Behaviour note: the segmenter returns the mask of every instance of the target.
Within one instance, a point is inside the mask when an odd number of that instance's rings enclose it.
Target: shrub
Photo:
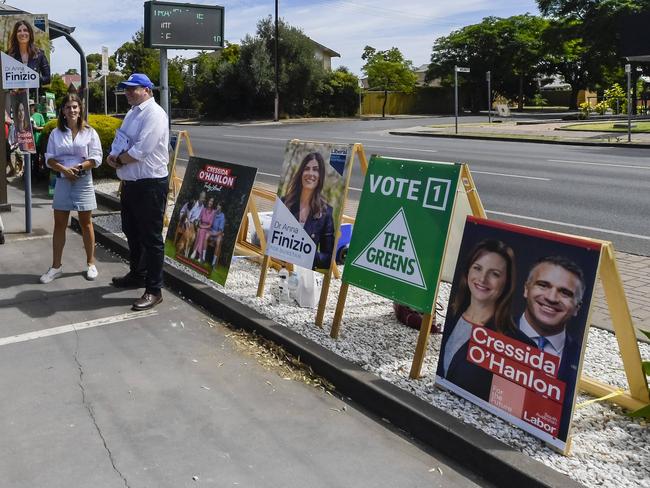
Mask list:
[[[533,98],[532,100],[532,104],[537,107],[543,107],[548,105],[548,101],[539,93],[536,93]]]
[[[584,102],[579,105],[580,113],[579,118],[582,119],[587,119],[593,109],[593,108],[589,102]]]
[[[122,120],[110,116],[94,114],[90,114],[88,122],[90,126],[94,128],[97,132],[101,142],[103,153],[103,158],[102,165],[97,168],[93,169],[93,177],[100,178],[115,177],[115,170],[105,163],[106,156],[109,154],[112,142],[115,136],[116,131],[121,126]],[[46,147],[50,132],[57,126],[57,119],[53,119],[44,126],[43,133],[43,143]]]

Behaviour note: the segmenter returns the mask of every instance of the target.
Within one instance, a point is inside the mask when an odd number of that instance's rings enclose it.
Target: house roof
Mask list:
[[[324,52],[324,53],[330,57],[340,57],[340,54],[329,48],[317,42],[310,38],[311,42],[318,48]]]
[[[55,39],[64,35],[65,34],[71,34],[75,29],[75,27],[70,27],[52,20],[48,18],[49,28],[50,26],[50,31],[49,35],[51,40]],[[0,15],[14,15],[22,13],[33,15],[31,13],[21,9],[5,4],[0,4]]]

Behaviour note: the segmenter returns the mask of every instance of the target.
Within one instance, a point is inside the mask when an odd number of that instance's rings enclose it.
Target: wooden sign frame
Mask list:
[[[457,185],[457,193],[452,210],[449,228],[455,225],[460,225],[460,220],[464,221],[466,214],[460,214],[457,210],[457,205],[459,198],[466,198],[472,215],[484,218],[486,214],[467,164],[462,163],[459,178],[461,185]],[[431,311],[423,315],[409,377],[415,379],[420,376],[430,334],[440,280],[439,276]],[[336,339],[339,335],[349,284],[342,281],[334,317],[329,336]],[[448,233],[443,254],[443,265],[448,256],[449,232]]]
[[[315,324],[319,327],[323,327],[323,321],[332,274],[339,275],[337,266],[335,253],[333,253],[329,267],[324,274],[315,320]],[[353,143],[350,157],[350,168],[346,176],[341,207],[342,213],[347,201],[350,180],[355,161],[358,157],[362,175],[366,175],[368,164],[363,147],[362,143]],[[263,297],[266,277],[272,258],[265,254],[262,262],[260,275],[256,297]],[[336,230],[334,244],[334,249],[337,249],[338,242],[341,235],[340,224]],[[295,139],[290,142],[307,143],[314,143],[314,141],[304,141]],[[264,234],[263,230],[260,235],[258,228],[259,221],[255,224],[255,217],[254,222],[259,236]],[[342,215],[340,221],[341,223],[345,221],[344,215]],[[267,248],[264,244],[264,250]]]
[[[584,391],[599,398],[609,396],[606,400],[633,411],[644,407],[650,404],[650,394],[646,377],[642,364],[639,348],[631,315],[616,262],[613,244],[609,241],[603,241],[595,239],[587,239],[601,244],[602,248],[598,272],[603,288],[606,301],[609,309],[613,327],[622,360],[629,389],[621,393],[619,388],[584,375],[580,376],[579,386]]]

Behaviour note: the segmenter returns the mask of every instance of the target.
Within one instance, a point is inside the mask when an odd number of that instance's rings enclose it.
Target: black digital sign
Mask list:
[[[144,6],[145,11],[144,34],[144,41],[145,47],[154,48],[184,49],[223,49],[224,13],[224,7],[152,1],[145,1]]]

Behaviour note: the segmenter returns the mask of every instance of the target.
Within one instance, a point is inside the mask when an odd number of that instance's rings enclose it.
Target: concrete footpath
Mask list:
[[[632,143],[627,143],[627,133],[579,131],[562,130],[567,126],[587,121],[562,122],[558,121],[522,121],[506,120],[500,123],[463,124],[461,117],[457,135],[454,125],[426,126],[416,126],[409,128],[389,131],[394,135],[428,137],[465,138],[538,143],[602,146],[650,148],[650,133],[640,134],[632,134]],[[650,257],[616,251],[616,259],[618,268],[624,288],[633,322],[636,327],[650,331]],[[611,319],[600,280],[596,286],[593,304],[592,325],[612,331]],[[646,337],[637,331],[637,336],[640,340],[647,341]]]
[[[62,277],[45,286],[37,280],[51,262],[52,205],[42,188],[35,191],[32,235],[24,234],[23,192],[14,181],[8,189],[13,211],[2,214],[7,241],[0,249],[0,389],[3,393],[0,403],[0,485],[14,488],[59,487],[187,487],[191,486],[296,487],[472,487],[493,485],[446,456],[414,440],[350,400],[294,378],[288,380],[283,369],[262,366],[257,354],[242,346],[236,332],[167,288],[163,303],[152,311],[133,313],[129,306],[142,290],[120,290],[109,285],[110,277],[129,271],[122,258],[102,247],[97,248],[98,280],[91,282],[84,279],[85,259],[80,235],[68,229]]]
[[[494,118],[495,122],[487,124],[487,116],[485,123],[472,123],[464,124],[461,117],[459,121],[457,134],[455,124],[418,126],[402,129],[391,130],[390,133],[394,135],[422,136],[427,137],[468,138],[473,139],[544,143],[597,146],[634,147],[650,148],[650,133],[631,133],[631,142],[627,142],[627,131],[618,132],[606,131],[579,131],[568,129],[571,125],[591,123],[602,123],[602,120],[571,121],[523,119],[519,120]],[[619,124],[626,121],[618,120]]]
[[[88,486],[127,487],[243,486],[248,487],[464,487],[485,486],[578,487],[578,483],[388,383],[173,268],[166,266],[164,302],[152,311],[132,313],[129,306],[142,290],[119,290],[109,285],[110,277],[126,273],[124,242],[111,235],[98,232],[97,262],[100,275],[93,283],[84,279],[85,259],[80,235],[68,229],[62,277],[44,286],[37,279],[50,265],[52,212],[44,187],[35,189],[32,235],[24,234],[24,198],[20,180],[14,180],[8,189],[13,211],[2,214],[7,241],[0,249],[0,389],[4,392],[0,407],[0,471],[3,485],[15,488]],[[220,319],[230,322],[232,327],[255,331],[278,344],[335,385],[334,393],[295,379],[287,381],[285,372],[263,366],[258,354],[240,346],[235,329],[227,328]]]

